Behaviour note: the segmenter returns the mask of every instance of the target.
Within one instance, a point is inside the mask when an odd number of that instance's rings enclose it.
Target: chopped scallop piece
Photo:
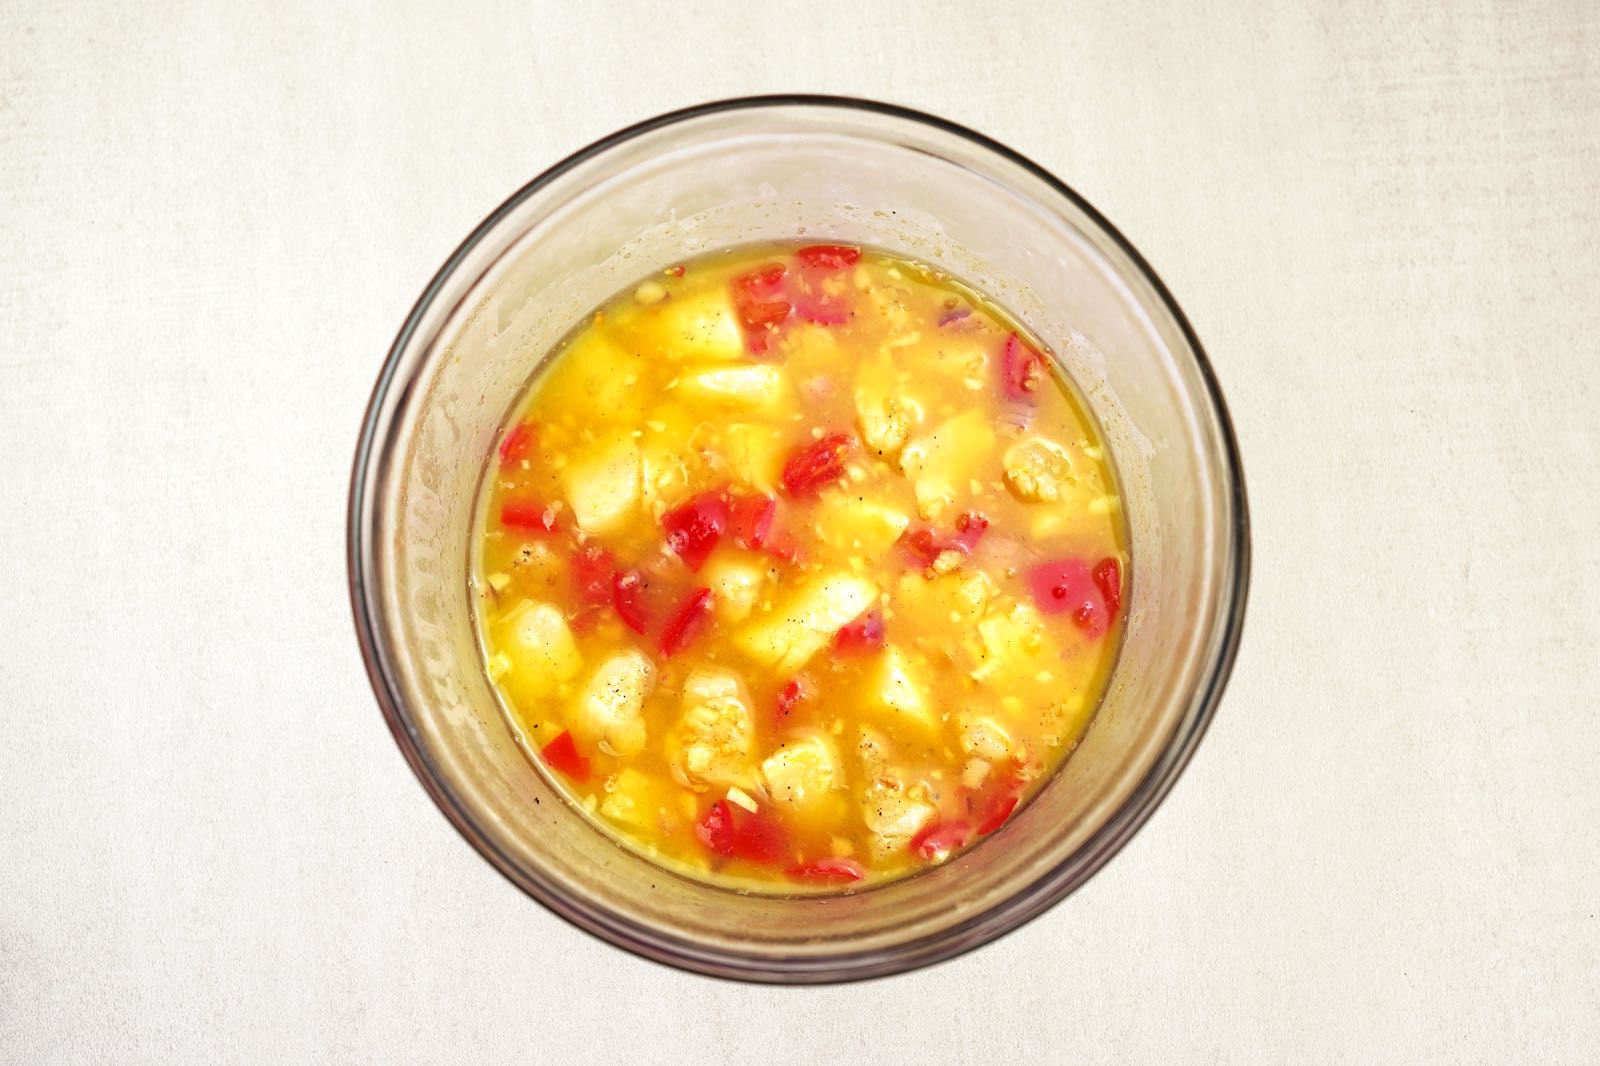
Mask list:
[[[988,761],[976,758],[971,758],[964,764],[961,777],[961,782],[964,787],[970,790],[978,790],[987,779],[992,767]]]
[[[871,779],[882,777],[888,773],[888,742],[880,732],[870,726],[862,726],[859,731],[856,749],[864,777]]]
[[[876,557],[896,543],[910,523],[910,517],[903,512],[882,503],[842,492],[833,491],[825,494],[818,502],[815,519],[820,537],[830,546],[844,552]]]
[[[841,346],[831,327],[808,323],[790,325],[777,345],[780,362],[791,368],[796,375],[802,378],[819,371],[830,371],[838,366],[845,357],[841,351]]]
[[[680,359],[740,360],[745,357],[745,340],[728,295],[719,288],[700,295],[685,296],[674,293],[672,299],[632,321],[629,335],[650,350],[651,355]]]
[[[1041,658],[1046,658],[1046,633],[1042,617],[1031,604],[1018,603],[1007,613],[990,613],[976,625],[982,644],[983,660],[970,676],[982,682],[1006,683],[1033,676],[1042,666]]]
[[[1072,465],[1066,450],[1054,441],[1040,437],[1028,437],[1012,445],[1006,450],[1002,462],[1005,481],[1015,497],[1026,502],[1052,502],[1058,500],[1072,475]]]
[[[1004,760],[1015,749],[1015,743],[1009,732],[991,717],[978,715],[961,716],[959,723],[962,749],[970,755],[993,762]]]
[[[640,441],[642,495],[656,518],[688,495],[691,482],[699,466],[698,456],[687,445],[697,428],[698,420],[679,404],[667,403],[652,409],[644,421],[644,432]]]
[[[753,740],[753,723],[748,699],[739,678],[727,670],[699,669],[690,673],[684,682],[682,698],[682,715],[669,738],[668,755],[687,783],[698,789],[710,784],[733,785],[753,783],[750,760]]]
[[[864,823],[873,835],[871,850],[874,858],[881,860],[904,850],[914,836],[937,817],[937,809],[933,804],[910,795],[899,782],[888,778],[880,778],[867,787],[862,796],[861,809]]]
[[[861,614],[877,596],[876,586],[866,580],[847,574],[835,574],[811,582],[794,593],[780,606],[761,615],[734,636],[735,643],[743,652],[763,665],[781,673],[789,673],[802,666],[833,640],[838,629]]]
[[[713,604],[718,619],[726,623],[740,622],[749,616],[761,594],[767,576],[764,568],[727,554],[718,554],[702,569],[702,580],[714,591]]]
[[[871,700],[875,706],[892,713],[896,720],[928,730],[936,729],[938,723],[930,706],[926,686],[907,657],[898,647],[890,646],[881,655],[870,695]]]
[[[888,458],[898,454],[907,442],[911,433],[923,421],[924,409],[918,401],[897,391],[899,385],[893,361],[881,355],[862,366],[853,392],[858,424],[863,440],[869,448]]]
[[[608,659],[597,668],[574,703],[568,722],[572,731],[589,745],[601,746],[623,756],[636,755],[645,748],[646,728],[642,715],[644,700],[654,681],[654,668],[650,660],[640,652],[630,649]]]
[[[781,427],[758,423],[735,423],[725,427],[723,445],[731,473],[739,483],[770,494],[776,491],[788,450],[785,430]]]
[[[761,764],[761,774],[769,795],[778,804],[797,809],[812,806],[832,790],[838,778],[837,760],[831,743],[821,735],[809,734],[798,739],[791,740]]]
[[[921,514],[930,520],[940,517],[960,497],[970,491],[970,484],[993,449],[995,435],[983,411],[973,409],[946,421],[926,435],[917,438],[906,445],[901,456],[901,470],[913,480],[915,494]]]
[[[560,684],[573,678],[581,668],[581,655],[562,612],[550,604],[539,602],[527,602],[514,609],[500,624],[505,635],[503,647],[510,665],[508,685],[518,703],[526,704],[555,692]]]
[[[679,378],[678,393],[689,400],[731,408],[770,411],[784,407],[791,395],[787,376],[782,367],[764,363],[749,363],[744,365],[700,368],[686,372]]]
[[[641,456],[639,448],[630,437],[622,436],[602,441],[588,457],[567,467],[564,478],[567,497],[577,523],[585,532],[602,533],[614,529],[627,519],[639,501],[641,489]]]

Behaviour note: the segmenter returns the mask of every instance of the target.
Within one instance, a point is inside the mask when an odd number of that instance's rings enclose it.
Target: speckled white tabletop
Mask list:
[[[20,0],[0,11],[0,1062],[742,1062],[1593,1061],[1600,1034],[1600,477],[1600,10],[1592,4],[1214,4],[1204,14],[1122,1],[1081,4],[792,4],[48,3]],[[1249,621],[1231,688],[1194,764],[1146,829],[1088,887],[1015,936],[931,971],[854,987],[792,991],[719,984],[643,963],[578,933],[532,904],[476,857],[426,800],[388,738],[359,663],[344,594],[343,505],[357,423],[382,355],[421,286],[471,226],[524,180],[583,143],[648,114],[709,98],[780,89],[867,94],[939,112],[1004,140],[1074,183],[1147,253],[1195,322],[1233,406],[1253,505],[1255,562]]]

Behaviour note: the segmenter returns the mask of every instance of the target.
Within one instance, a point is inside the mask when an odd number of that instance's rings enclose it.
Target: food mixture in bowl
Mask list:
[[[1128,557],[1115,481],[1095,425],[1034,341],[979,294],[925,265],[854,247],[774,245],[726,251],[668,269],[607,303],[539,371],[488,461],[473,578],[487,667],[520,744],[606,830],[683,873],[749,890],[846,889],[917,871],[990,837],[1071,752],[1099,702],[1115,655]]]

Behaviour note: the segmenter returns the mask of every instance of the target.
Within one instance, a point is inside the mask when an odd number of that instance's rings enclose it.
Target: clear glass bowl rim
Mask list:
[[[684,970],[724,978],[765,982],[824,983],[886,976],[949,959],[1011,933],[1070,894],[1102,868],[1147,821],[1181,775],[1210,724],[1231,673],[1241,638],[1251,570],[1250,531],[1242,466],[1232,422],[1209,359],[1185,313],[1146,259],[1092,204],[1045,168],[1002,144],[960,124],[907,107],[858,97],[811,94],[773,94],[722,99],[674,110],[618,130],[567,156],[522,186],[473,229],[430,280],[395,336],[364,413],[350,480],[346,536],[348,588],[356,634],[369,680],[393,738],[425,791],[460,834],[493,867],[535,901],[584,931],[637,955]],[[1089,220],[1133,264],[1179,330],[1194,360],[1221,437],[1230,496],[1229,556],[1236,564],[1223,594],[1227,607],[1217,652],[1197,693],[1196,712],[1179,726],[1166,751],[1103,826],[1049,874],[997,903],[977,918],[897,948],[892,954],[844,951],[788,972],[769,961],[738,953],[708,955],[697,947],[608,914],[594,913],[575,897],[531,882],[486,833],[439,774],[409,723],[405,702],[386,663],[369,584],[367,557],[373,546],[364,501],[383,449],[379,436],[385,399],[395,384],[420,323],[463,262],[506,217],[563,173],[635,138],[669,126],[720,113],[783,107],[854,110],[925,126],[966,141],[1030,173]],[[1054,876],[1068,866],[1076,869],[1070,878]],[[980,920],[984,927],[976,936],[970,926]]]

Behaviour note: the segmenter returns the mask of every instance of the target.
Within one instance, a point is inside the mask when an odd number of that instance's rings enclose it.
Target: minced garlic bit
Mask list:
[[[639,285],[634,292],[634,297],[637,302],[644,305],[650,305],[658,303],[666,297],[667,291],[666,287],[658,281],[650,280]]]
[[[747,793],[736,786],[727,789],[726,797],[728,801],[735,804],[752,813],[757,812],[759,808],[755,800]]]

